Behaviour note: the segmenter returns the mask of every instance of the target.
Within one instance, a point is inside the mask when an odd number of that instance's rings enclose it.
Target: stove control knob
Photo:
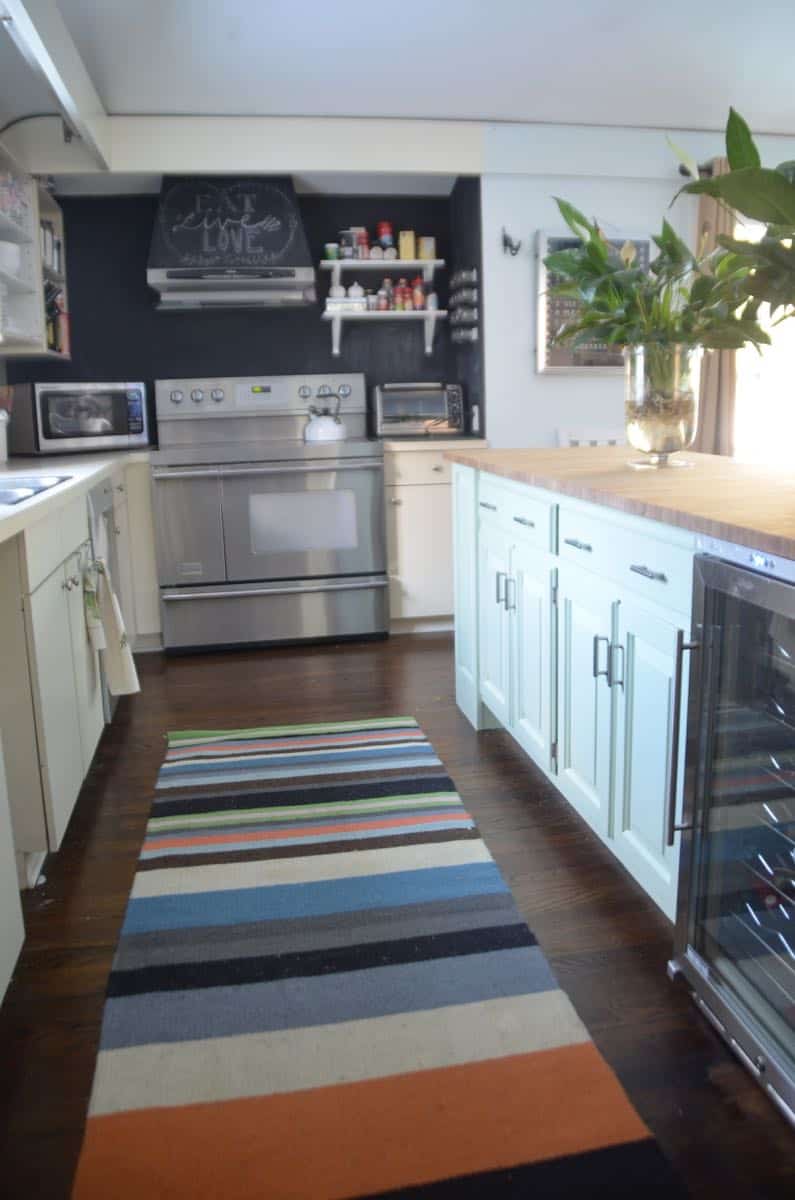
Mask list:
[[[340,398],[345,399],[351,395],[352,389],[350,385],[346,384],[341,384],[338,389],[338,394]]]
[[[194,402],[199,403],[204,399],[204,392],[200,389],[194,389],[191,393],[191,398]]]
[[[310,398],[312,393],[311,388],[307,385],[301,385],[298,389],[298,394],[300,398],[305,399]]]
[[[217,403],[223,402],[224,397],[224,391],[221,389],[213,389],[211,392],[211,399]]]
[[[184,395],[181,390],[173,390],[170,394],[170,399],[172,403],[177,404],[183,403]]]
[[[318,387],[316,395],[320,398],[326,397],[331,394],[331,388],[327,385],[322,385]]]

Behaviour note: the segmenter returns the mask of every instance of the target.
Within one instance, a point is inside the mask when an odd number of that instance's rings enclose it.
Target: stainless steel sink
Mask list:
[[[67,475],[44,474],[35,476],[10,476],[7,481],[0,481],[0,505],[15,505],[31,498],[71,478]]]

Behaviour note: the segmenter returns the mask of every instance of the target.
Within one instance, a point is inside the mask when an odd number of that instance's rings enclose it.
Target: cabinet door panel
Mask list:
[[[645,609],[643,604],[623,594],[618,607],[618,641],[624,660],[624,687],[616,687],[616,761],[615,800],[612,827],[615,852],[625,866],[672,920],[675,915],[679,849],[678,838],[674,848],[666,845],[665,817],[672,745],[672,725],[677,625]],[[684,731],[680,729],[678,751],[681,763],[684,750]],[[681,805],[682,771],[679,772],[678,813]],[[684,694],[682,711],[686,711],[687,698]]]
[[[104,726],[104,719],[98,654],[90,644],[86,627],[82,586],[82,562],[80,554],[75,554],[66,563],[67,576],[74,586],[66,592],[66,602],[68,606],[74,670],[74,683],[82,760],[83,776],[87,773]]]
[[[603,837],[608,833],[611,778],[612,696],[605,674],[594,675],[594,667],[601,671],[606,668],[607,645],[612,633],[612,589],[596,576],[562,562],[559,569],[558,633],[558,697],[559,787],[575,808]],[[594,663],[595,638],[605,639],[597,643],[601,661]]]
[[[551,594],[552,561],[549,555],[526,546],[515,545],[511,553],[511,583],[509,595],[513,623],[512,662],[512,683],[513,687],[511,732],[527,752],[546,769],[551,769],[553,675],[551,667],[551,653],[553,636]]]
[[[487,522],[481,522],[479,530],[479,560],[478,585],[480,697],[493,714],[504,726],[510,724],[510,623],[504,600],[510,565],[510,543],[508,537],[497,527]]]
[[[421,618],[448,616],[453,610],[452,520],[450,487],[442,485],[408,485],[386,487],[388,567],[390,583],[390,615],[392,619]]]
[[[476,472],[472,469],[454,463],[452,491],[453,511],[454,595],[455,666],[456,703],[474,727],[479,728],[478,647],[478,622],[476,482]]]
[[[46,579],[27,600],[28,631],[33,651],[36,717],[50,850],[59,848],[83,780],[83,759],[80,728],[77,711],[69,609],[67,598],[65,569],[61,567]]]

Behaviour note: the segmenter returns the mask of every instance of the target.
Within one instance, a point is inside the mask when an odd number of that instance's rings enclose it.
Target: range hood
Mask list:
[[[248,308],[302,306],[316,302],[315,274],[291,179],[284,177],[212,177],[164,178],[154,227],[147,270],[147,283],[158,293],[160,310],[182,311],[209,308]]]

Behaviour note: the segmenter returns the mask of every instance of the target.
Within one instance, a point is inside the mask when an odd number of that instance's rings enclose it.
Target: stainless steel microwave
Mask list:
[[[12,390],[12,404],[9,431],[9,453],[19,455],[55,455],[78,452],[130,449],[150,444],[145,384],[141,382],[116,383],[45,383],[16,385]]]
[[[373,392],[374,433],[380,437],[401,437],[462,435],[464,431],[464,412],[462,387],[457,384],[440,383],[398,383],[378,385]]]

